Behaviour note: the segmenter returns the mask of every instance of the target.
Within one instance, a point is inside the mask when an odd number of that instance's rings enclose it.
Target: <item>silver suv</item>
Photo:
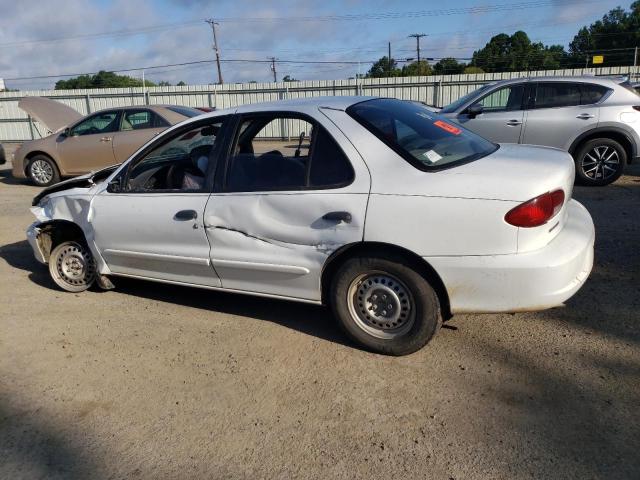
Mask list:
[[[495,142],[531,144],[555,147],[568,151],[574,158],[576,165],[576,178],[581,184],[596,185],[606,185],[618,179],[623,172],[625,165],[635,160],[639,154],[640,138],[640,97],[626,81],[608,78],[586,77],[534,77],[508,80],[486,85],[442,108],[440,113],[469,129]]]

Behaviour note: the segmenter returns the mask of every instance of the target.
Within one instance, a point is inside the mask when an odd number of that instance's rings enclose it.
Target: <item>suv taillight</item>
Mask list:
[[[563,190],[556,190],[536,197],[510,210],[505,216],[505,221],[514,226],[527,228],[536,227],[545,224],[561,210],[565,196]]]

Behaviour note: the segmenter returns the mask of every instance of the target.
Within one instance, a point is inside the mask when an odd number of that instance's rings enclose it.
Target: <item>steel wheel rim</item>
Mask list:
[[[620,158],[617,150],[610,146],[604,145],[596,146],[586,153],[581,162],[581,167],[585,176],[594,180],[605,180],[615,175],[620,167]]]
[[[415,302],[412,294],[408,287],[396,277],[385,272],[377,271],[371,271],[359,275],[351,282],[347,294],[347,301],[350,313],[356,325],[365,332],[380,339],[392,339],[405,334],[411,329],[415,321]]]
[[[87,249],[75,243],[69,243],[67,246],[59,251],[55,259],[55,279],[60,282],[75,288],[90,286],[95,279],[96,272],[95,263],[91,254]]]
[[[49,162],[42,160],[36,160],[30,164],[30,172],[33,179],[39,183],[44,184],[50,182],[53,177],[53,169]]]

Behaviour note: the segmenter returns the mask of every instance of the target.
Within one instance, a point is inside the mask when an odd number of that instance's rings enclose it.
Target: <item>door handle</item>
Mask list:
[[[509,126],[517,126],[522,124],[522,121],[517,120],[515,119],[511,119],[513,120],[509,120],[505,123]]]
[[[595,116],[592,114],[586,113],[582,113],[578,115],[577,114],[576,118],[585,120],[594,118]]]
[[[179,211],[175,214],[174,219],[177,220],[182,221],[193,220],[197,218],[197,212],[194,210],[183,210]]]
[[[108,142],[112,140],[112,137],[102,137],[101,139],[100,137],[100,142]]]
[[[330,221],[349,223],[351,223],[352,219],[352,215],[348,212],[344,211],[335,211],[333,212],[329,212],[322,216],[322,219]]]

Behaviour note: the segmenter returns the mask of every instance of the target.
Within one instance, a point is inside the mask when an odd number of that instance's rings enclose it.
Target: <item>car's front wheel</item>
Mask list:
[[[601,138],[588,141],[579,149],[575,157],[576,167],[576,175],[578,182],[584,185],[603,186],[612,183],[622,175],[627,161],[627,155],[625,150],[622,145],[614,140],[606,138]]]
[[[50,255],[49,262],[49,269],[51,277],[58,286],[64,290],[75,293],[87,290],[94,282],[96,278],[96,269],[95,262],[92,255],[87,246],[79,242],[73,241],[68,241],[60,244],[54,248]]]
[[[375,352],[393,355],[403,355],[415,352],[424,346],[438,330],[442,322],[440,307],[437,295],[425,277],[401,258],[392,256],[358,256],[349,259],[336,271],[331,288],[331,305],[335,315],[346,334],[358,343]]]
[[[27,169],[27,173],[30,179],[38,186],[44,187],[60,182],[60,174],[56,164],[50,157],[43,155],[35,155],[29,162]]]

